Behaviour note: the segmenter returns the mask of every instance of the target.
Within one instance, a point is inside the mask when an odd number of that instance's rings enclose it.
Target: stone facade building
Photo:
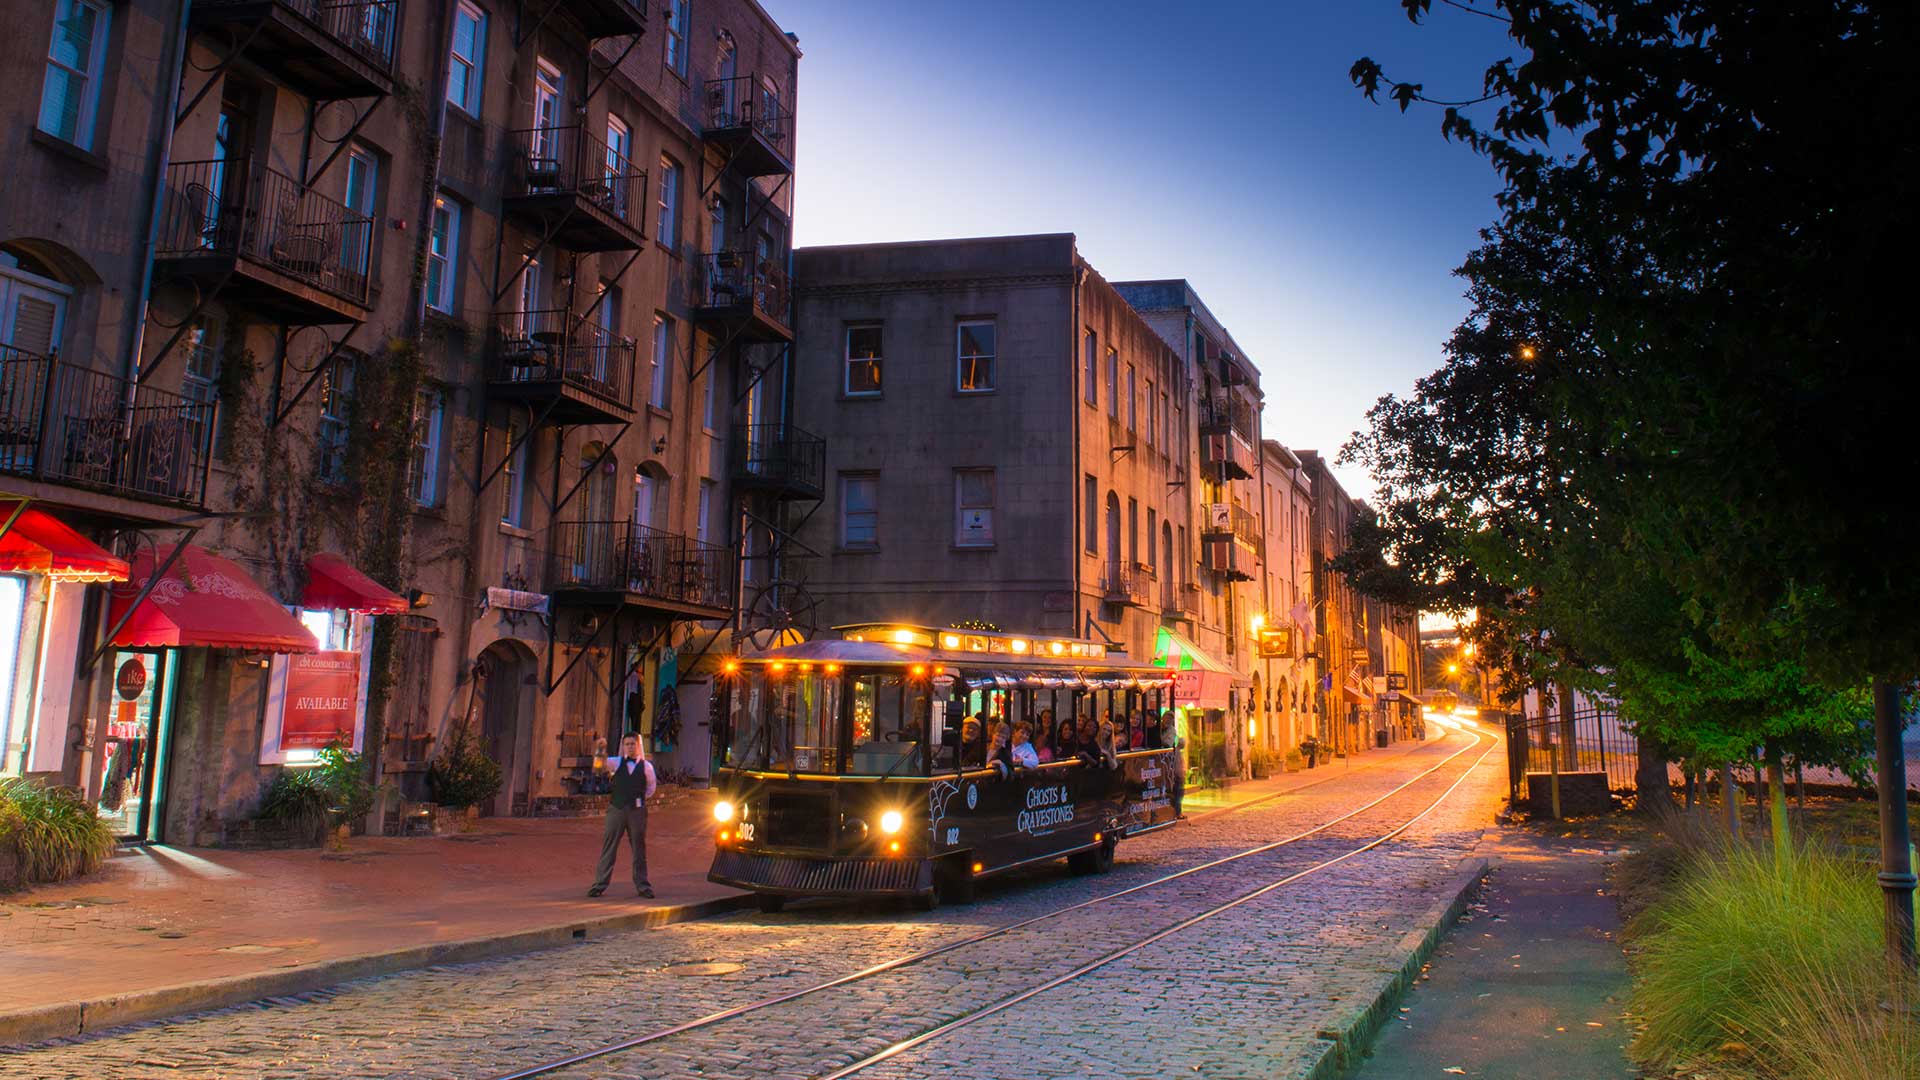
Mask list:
[[[751,0],[561,0],[536,6],[488,0],[357,0],[349,3],[59,0],[6,48],[15,177],[1,211],[0,524],[26,506],[132,565],[93,578],[16,560],[0,563],[1,622],[19,613],[22,632],[6,646],[0,769],[79,784],[92,795],[133,791],[128,835],[219,843],[283,765],[312,759],[311,734],[292,738],[305,678],[354,698],[334,732],[361,748],[407,798],[425,798],[424,769],[464,725],[507,772],[491,813],[562,812],[592,801],[586,766],[597,742],[632,724],[648,731],[668,769],[706,775],[701,653],[738,603],[743,522],[781,522],[811,476],[803,466],[770,478],[749,461],[787,453],[788,270],[799,47]],[[192,626],[129,638],[173,591],[211,588],[280,608],[294,626],[274,641],[223,638]],[[133,659],[150,673],[131,699],[111,677]],[[218,573],[188,574],[200,551],[224,561]]]
[[[802,249],[795,256],[798,302],[796,416],[803,425],[830,432],[827,507],[800,534],[821,555],[805,582],[826,623],[897,619],[940,626],[975,620],[1012,629],[1106,637],[1137,657],[1184,651],[1214,668],[1191,722],[1203,769],[1239,773],[1255,718],[1254,615],[1262,613],[1258,372],[1184,281],[1109,284],[1082,257],[1071,234]]]

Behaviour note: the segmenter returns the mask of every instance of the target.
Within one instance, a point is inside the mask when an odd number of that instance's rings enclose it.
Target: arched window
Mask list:
[[[0,244],[0,344],[21,352],[42,356],[58,354],[62,342],[66,316],[74,291],[54,267],[17,244]]]

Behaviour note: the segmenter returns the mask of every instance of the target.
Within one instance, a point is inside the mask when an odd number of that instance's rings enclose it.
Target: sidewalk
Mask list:
[[[1407,993],[1366,1059],[1349,1075],[1360,1080],[1461,1076],[1495,1078],[1551,1076],[1565,1080],[1626,1080],[1639,1075],[1627,1062],[1625,1048],[1630,1034],[1623,1019],[1630,979],[1618,939],[1619,915],[1606,883],[1606,866],[1618,857],[1575,840],[1548,838],[1509,826],[1490,835],[1479,851],[1494,864],[1480,899],[1452,929],[1431,960],[1426,976]]]
[[[602,819],[486,818],[472,834],[432,838],[355,838],[345,854],[308,850],[253,852],[161,846],[124,849],[91,877],[0,897],[0,1046],[310,990],[369,975],[545,948],[594,934],[706,917],[745,905],[746,895],[705,881],[713,850],[710,792],[668,788],[668,801],[651,812],[648,849],[655,901],[634,898],[624,849],[606,896],[585,897],[599,849]],[[1334,764],[1186,795],[1188,818],[1230,811],[1391,760],[1423,744],[1408,742]]]
[[[485,818],[471,834],[430,838],[355,838],[345,854],[318,850],[238,851],[160,846],[123,849],[92,877],[0,897],[0,1046],[303,990],[367,975],[560,944],[593,930],[627,929],[707,916],[737,906],[744,895],[705,881],[713,849],[710,793],[671,788],[668,801],[651,813],[648,840],[653,901],[635,899],[624,844],[609,891],[597,900],[585,896],[599,851],[602,819]]]

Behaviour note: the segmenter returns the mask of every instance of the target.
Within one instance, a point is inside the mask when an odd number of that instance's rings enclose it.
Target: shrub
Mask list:
[[[427,782],[437,804],[451,808],[465,808],[495,797],[502,786],[503,774],[500,765],[485,754],[473,739],[469,724],[456,724],[442,754],[429,765]]]
[[[69,788],[47,786],[21,778],[0,778],[0,843],[9,844],[17,851],[25,879],[46,884],[98,870],[112,850],[116,839],[111,825],[100,818],[94,805]]]
[[[371,811],[375,791],[365,778],[361,755],[335,745],[322,749],[318,766],[282,769],[275,777],[262,800],[257,817],[282,824],[295,837],[318,843],[334,820],[352,821]]]
[[[292,837],[311,843],[319,843],[327,827],[332,798],[319,768],[284,768],[275,775],[262,800],[257,816],[261,819],[281,824]]]
[[[1880,965],[1880,896],[1870,866],[1804,846],[1793,849],[1781,864],[1771,852],[1728,840],[1682,855],[1670,873],[1671,889],[1636,918],[1629,931],[1636,942],[1632,1010],[1643,1024],[1632,1049],[1642,1063],[1663,1071],[1688,1068],[1735,1055],[1744,1075],[1791,1077],[1801,1080],[1919,1080],[1913,1024],[1878,1007],[1890,992]]]

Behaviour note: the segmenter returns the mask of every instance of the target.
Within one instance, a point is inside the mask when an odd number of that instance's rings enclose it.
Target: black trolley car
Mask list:
[[[1096,641],[894,624],[839,627],[841,639],[811,641],[724,662],[718,731],[724,757],[716,776],[716,854],[708,879],[757,893],[763,910],[776,911],[795,896],[906,896],[924,907],[970,899],[978,879],[1063,856],[1076,872],[1105,872],[1121,838],[1169,825],[1177,818],[1180,777],[1171,735],[1172,683],[1168,669],[1136,664]],[[1069,716],[1096,733],[1094,745],[1078,744],[1032,768],[995,763],[983,732],[994,723],[1058,721]],[[1110,750],[1097,735],[1101,719],[1112,723]]]

